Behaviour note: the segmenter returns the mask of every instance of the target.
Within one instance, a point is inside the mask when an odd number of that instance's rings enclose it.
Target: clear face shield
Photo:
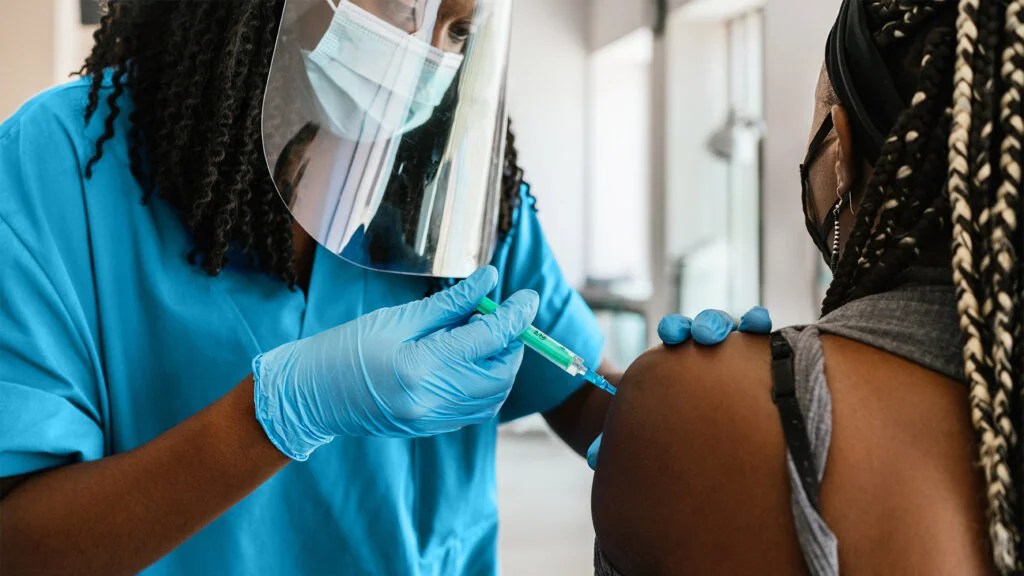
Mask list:
[[[357,265],[381,271],[439,277],[463,278],[491,260],[496,240],[506,116],[504,97],[509,45],[512,0],[286,0],[265,96],[262,127],[265,157],[277,188],[296,221],[321,245]]]

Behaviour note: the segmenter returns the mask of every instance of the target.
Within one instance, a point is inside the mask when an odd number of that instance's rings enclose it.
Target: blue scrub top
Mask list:
[[[127,144],[130,99],[122,96],[116,134],[88,181],[82,174],[105,121],[105,105],[87,127],[83,123],[89,80],[79,80],[37,96],[0,128],[0,476],[12,476],[124,452],[146,443],[224,395],[249,374],[251,358],[283,343],[323,331],[374,310],[418,299],[429,289],[425,279],[379,273],[356,267],[321,249],[316,254],[307,296],[279,281],[237,265],[212,278],[186,261],[190,239],[175,210],[157,197],[143,206],[142,191],[130,173]],[[307,463],[292,463],[232,509],[147,570],[145,574],[301,574],[476,575],[497,573],[497,520],[494,465],[497,421],[425,440],[340,438],[316,451]],[[494,298],[501,300],[517,289],[532,288],[542,296],[536,326],[581,354],[590,366],[599,362],[602,342],[593,314],[562,276],[544,238],[533,208],[523,208],[494,258],[502,277]],[[501,419],[506,420],[556,407],[582,385],[528,351]],[[524,188],[524,207],[533,201]]]

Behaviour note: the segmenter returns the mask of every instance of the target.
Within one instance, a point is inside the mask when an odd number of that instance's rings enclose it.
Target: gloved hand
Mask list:
[[[697,315],[693,320],[677,314],[665,316],[658,325],[658,334],[665,346],[674,346],[685,342],[692,336],[695,342],[704,345],[717,345],[724,341],[730,333],[738,329],[740,332],[756,334],[767,334],[771,332],[772,324],[768,311],[761,306],[753,308],[741,317],[738,325],[730,315],[720,310],[706,310]]]
[[[658,333],[665,346],[675,346],[685,342],[691,337],[699,344],[712,346],[722,343],[733,331],[755,334],[769,334],[773,328],[769,313],[765,308],[759,306],[753,308],[741,317],[738,325],[730,315],[720,310],[704,310],[693,320],[678,314],[667,315],[658,324]],[[599,435],[588,450],[587,461],[590,468],[596,470],[601,442],[603,435]]]
[[[305,460],[317,448],[338,436],[423,437],[449,432],[493,419],[509,394],[523,356],[523,344],[516,338],[532,323],[538,306],[538,295],[531,291],[517,292],[492,315],[472,316],[478,302],[497,285],[497,270],[488,266],[452,288],[421,301],[377,311],[310,338],[289,343],[256,357],[253,362],[256,414],[268,437],[283,453],[296,460]]]

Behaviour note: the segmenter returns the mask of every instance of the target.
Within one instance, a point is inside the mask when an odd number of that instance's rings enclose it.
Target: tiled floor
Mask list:
[[[501,525],[500,547],[503,576],[569,576],[593,575],[592,552],[594,534],[590,517],[590,491],[592,474],[585,462],[549,433],[531,428],[528,432],[501,431],[499,442],[497,475]]]

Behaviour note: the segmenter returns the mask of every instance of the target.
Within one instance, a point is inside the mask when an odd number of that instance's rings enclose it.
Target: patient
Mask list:
[[[608,418],[593,490],[593,513],[598,542],[595,560],[597,574],[1007,574],[1021,571],[1022,476],[1020,453],[1022,371],[1019,245],[1022,241],[1020,198],[1024,39],[1020,1],[846,1],[832,34],[817,91],[814,126],[803,176],[803,206],[811,236],[835,271],[819,323],[802,329],[787,329],[772,337],[737,336],[718,348],[657,349],[641,357],[627,372]]]

